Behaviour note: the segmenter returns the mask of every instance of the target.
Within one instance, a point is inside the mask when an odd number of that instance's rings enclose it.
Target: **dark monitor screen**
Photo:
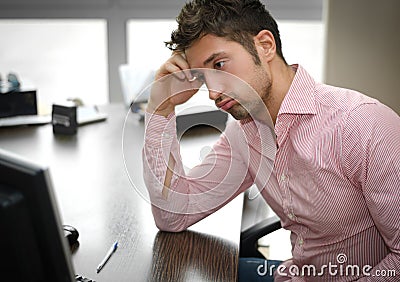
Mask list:
[[[64,237],[61,222],[52,188],[49,170],[22,158],[4,151],[0,149],[0,281],[53,281],[68,282],[75,281],[67,241]]]

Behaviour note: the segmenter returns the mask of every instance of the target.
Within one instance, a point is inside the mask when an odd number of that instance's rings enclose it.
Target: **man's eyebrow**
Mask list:
[[[218,53],[214,53],[207,58],[203,63],[203,66],[206,66],[207,65],[217,57],[222,54],[224,53],[222,52],[216,52]]]

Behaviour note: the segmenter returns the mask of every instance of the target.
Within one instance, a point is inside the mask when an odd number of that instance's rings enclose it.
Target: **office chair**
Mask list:
[[[280,220],[276,215],[271,217],[267,218],[256,224],[246,229],[241,232],[240,242],[239,257],[245,257],[266,258],[258,251],[258,240],[262,237],[275,231],[281,228]]]

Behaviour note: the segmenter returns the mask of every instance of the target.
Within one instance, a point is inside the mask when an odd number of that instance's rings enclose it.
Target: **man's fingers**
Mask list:
[[[190,71],[190,67],[183,53],[173,52],[172,56],[165,62],[159,70],[156,79],[159,79],[163,77],[171,74],[175,77],[182,81],[187,79],[190,83],[191,82],[195,81],[196,79],[192,74]]]
[[[186,78],[185,74],[183,73],[181,68],[175,64],[170,61],[167,61],[164,66],[165,70],[167,71],[166,74],[172,74],[178,78],[178,79],[183,80]]]
[[[176,65],[179,69],[180,70],[175,70],[181,73],[175,75],[181,79],[185,79],[185,78],[190,81],[193,77],[190,71],[189,72],[190,67],[183,53],[174,53],[172,57],[171,58],[171,63]]]

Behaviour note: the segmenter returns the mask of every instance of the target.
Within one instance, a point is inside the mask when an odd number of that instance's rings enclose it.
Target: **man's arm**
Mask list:
[[[146,110],[148,118],[152,115],[162,116],[166,118],[175,111],[175,106],[184,103],[193,96],[201,85],[197,82],[193,83],[190,71],[188,71],[190,67],[185,58],[184,54],[174,52],[170,58],[160,67],[156,73],[154,82],[152,86],[150,95]],[[167,171],[165,177],[164,186],[162,194],[166,197],[170,186],[172,175],[173,175],[172,170],[175,165],[174,158],[170,155],[167,167]],[[146,126],[150,120],[149,118]]]
[[[370,271],[371,276],[360,279],[360,281],[377,281],[373,275],[395,270],[397,277],[381,277],[388,281],[398,281],[400,273],[400,179],[400,119],[398,115],[382,104],[368,104],[355,109],[348,119],[344,137],[344,160],[347,173],[352,181],[359,184],[362,188],[368,208],[376,226],[385,242],[390,252],[383,260]],[[361,124],[364,129],[359,130]]]
[[[247,171],[247,165],[242,159],[237,149],[240,145],[235,146],[238,140],[244,140],[238,136],[241,132],[234,124],[228,125],[225,132],[214,146],[212,151],[206,156],[202,163],[186,173],[183,167],[179,151],[179,145],[176,134],[175,116],[172,114],[166,118],[162,116],[146,114],[146,131],[143,152],[143,163],[145,183],[150,195],[155,221],[159,229],[167,231],[181,231],[217,210],[246,189],[252,184],[252,180]],[[174,166],[171,166],[171,159]]]
[[[155,82],[151,85],[150,96],[146,112],[145,124],[146,128],[143,152],[143,163],[145,184],[149,192],[156,224],[161,230],[174,231],[181,231],[223,206],[251,184],[247,169],[239,154],[232,154],[232,144],[237,140],[244,140],[237,136],[229,138],[229,134],[237,135],[236,130],[227,130],[228,135],[222,135],[212,151],[204,160],[202,164],[192,169],[186,174],[182,164],[176,132],[176,118],[174,114],[175,106],[184,103],[192,97],[202,85],[202,81],[193,80],[184,54],[174,52],[170,58],[164,63],[156,73]]]

